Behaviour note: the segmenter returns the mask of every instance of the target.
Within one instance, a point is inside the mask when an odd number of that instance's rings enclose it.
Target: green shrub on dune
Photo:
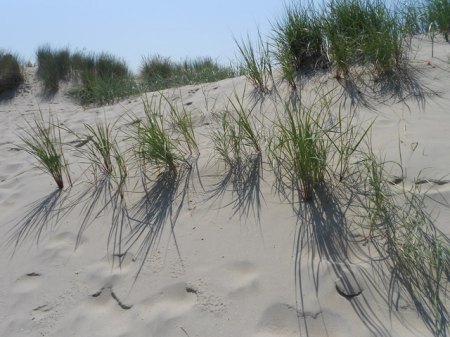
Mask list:
[[[78,85],[70,93],[79,100],[81,104],[86,105],[92,104],[97,105],[102,105],[116,102],[118,100],[137,93],[138,91],[133,77],[125,62],[112,55],[104,53],[98,54],[77,52],[72,54],[68,49],[55,50],[47,46],[43,46],[38,49],[37,54],[38,67],[37,74],[44,84],[44,90],[48,93],[54,93],[58,90],[61,81],[75,81]]]
[[[92,104],[97,105],[101,105],[113,103],[119,100],[137,93],[138,89],[131,72],[128,68],[125,62],[109,54],[104,53],[97,55],[91,55],[75,54],[72,59],[73,68],[80,85],[71,93],[84,105]]]
[[[275,57],[281,69],[283,74],[291,85],[294,78],[294,73],[299,71],[316,70],[320,68],[325,68],[329,66],[329,61],[325,47],[325,36],[323,30],[323,19],[313,6],[303,6],[294,2],[291,6],[286,7],[284,17],[277,22],[274,26],[273,33],[273,37],[275,48]]]
[[[143,89],[152,91],[165,89],[171,87],[212,82],[235,76],[236,72],[232,67],[222,66],[209,57],[202,58],[188,59],[182,62],[173,62],[167,57],[163,57],[159,55],[149,57],[144,57],[141,66],[139,76],[142,82]]]
[[[21,68],[20,63],[17,56],[13,54],[1,51],[0,52],[0,93],[9,90],[17,88],[24,80]]]
[[[36,54],[38,67],[37,74],[38,78],[43,82],[45,91],[50,92],[56,92],[59,88],[60,81],[68,81],[71,77],[71,58],[70,51],[66,49],[55,50],[46,45],[45,46],[39,47]]]

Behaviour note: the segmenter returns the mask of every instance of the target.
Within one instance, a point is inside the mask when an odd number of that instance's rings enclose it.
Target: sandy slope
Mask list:
[[[3,253],[0,258],[0,336],[254,336],[431,336],[407,294],[399,294],[395,310],[389,311],[386,280],[378,274],[382,265],[368,263],[366,248],[347,241],[342,231],[347,220],[344,207],[332,195],[311,205],[300,205],[297,212],[273,190],[274,177],[265,163],[257,182],[261,193],[251,194],[248,205],[235,199],[246,187],[233,191],[230,185],[221,190],[227,172],[212,156],[212,148],[207,136],[210,129],[215,127],[214,115],[220,113],[233,93],[251,92],[243,77],[210,84],[191,86],[165,92],[177,102],[192,110],[194,123],[201,144],[198,171],[182,179],[177,186],[169,186],[160,180],[149,186],[149,195],[131,183],[125,198],[130,218],[155,225],[153,232],[143,225],[141,236],[122,259],[121,268],[111,256],[118,243],[108,239],[113,221],[127,225],[126,218],[109,206],[96,217],[105,200],[93,197],[78,159],[72,151],[68,157],[75,182],[74,187],[57,194],[52,179],[34,167],[34,160],[18,148],[18,128],[38,111],[51,111],[64,124],[80,132],[84,123],[106,120],[113,121],[130,111],[140,116],[143,111],[141,100],[133,97],[116,105],[84,110],[61,93],[49,100],[41,99],[33,68],[28,70],[27,83],[14,98],[0,102],[0,234]],[[376,117],[372,135],[374,149],[385,155],[388,160],[398,161],[400,148],[406,172],[406,184],[412,184],[419,175],[423,180],[423,186],[436,201],[429,201],[441,230],[450,236],[450,212],[445,200],[450,200],[450,75],[450,46],[440,42],[435,48],[435,58],[431,58],[430,41],[413,41],[420,46],[415,56],[423,91],[402,100],[383,100],[387,95],[369,99],[369,108],[359,101],[358,112],[361,121],[368,123]],[[307,251],[296,246],[302,233],[299,228],[311,228],[311,223],[323,229],[321,245]],[[15,251],[10,239],[21,229],[29,229],[29,234]],[[92,204],[94,209],[87,228],[80,234],[79,230],[88,209]],[[273,103],[268,99],[261,107],[263,114],[274,113]],[[313,93],[318,83],[313,81],[304,88],[306,95]],[[328,78],[325,86],[340,88],[335,79]],[[336,289],[342,286],[347,294],[358,295],[348,298]],[[165,199],[170,192],[174,195],[172,204]],[[306,236],[305,247],[313,241]]]

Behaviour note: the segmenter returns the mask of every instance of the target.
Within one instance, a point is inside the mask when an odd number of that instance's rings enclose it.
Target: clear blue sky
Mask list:
[[[264,35],[270,33],[270,21],[274,21],[282,15],[285,1],[278,0],[127,0],[3,0],[0,6],[0,48],[17,53],[26,60],[34,61],[34,55],[38,46],[48,43],[53,47],[69,47],[73,50],[85,49],[89,51],[99,52],[106,51],[122,58],[135,70],[139,67],[142,56],[157,54],[170,57],[176,61],[189,57],[210,56],[222,63],[233,61],[237,52],[233,37],[255,36],[258,26]]]

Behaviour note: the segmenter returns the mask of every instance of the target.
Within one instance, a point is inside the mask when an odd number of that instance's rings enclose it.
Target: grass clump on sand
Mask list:
[[[198,149],[192,127],[192,122],[188,112],[178,112],[175,106],[170,106],[170,113],[172,117],[172,123],[175,128],[174,133],[165,125],[164,108],[165,97],[161,95],[159,99],[150,101],[146,98],[143,99],[145,118],[141,119],[136,119],[135,127],[132,137],[136,144],[135,151],[137,157],[143,166],[147,164],[157,171],[168,171],[176,173],[178,168],[183,165],[190,166],[190,157],[194,151]]]
[[[13,90],[17,88],[24,80],[24,78],[19,60],[17,56],[11,53],[0,51],[0,94],[8,90]]]
[[[87,159],[92,169],[96,181],[98,176],[97,172],[100,172],[100,178],[105,177],[109,177],[116,183],[117,191],[123,199],[124,195],[124,188],[128,174],[128,170],[125,157],[119,148],[117,139],[116,126],[117,121],[113,124],[98,122],[94,125],[84,124],[86,131],[82,136],[77,134],[71,130],[67,130],[76,136],[78,140],[76,147],[83,157]]]
[[[166,97],[162,95],[162,97],[168,106],[169,108],[169,113],[171,121],[175,129],[184,140],[179,144],[185,144],[185,148],[182,152],[188,153],[192,157],[198,157],[200,153],[196,137],[194,132],[192,120],[191,112],[187,111],[184,105],[180,110],[175,103],[173,103]]]
[[[272,62],[270,49],[268,43],[264,42],[260,33],[258,33],[258,40],[254,45],[248,36],[246,40],[239,41],[235,39],[235,42],[240,52],[242,71],[250,82],[260,93],[265,94],[269,93],[269,83],[273,76],[272,71]]]
[[[342,113],[345,108],[335,106],[337,97],[332,90],[322,94],[320,88],[315,94],[315,99],[307,105],[298,95],[296,100],[285,101],[282,110],[276,112],[276,118],[274,124],[274,132],[269,145],[269,155],[277,180],[278,190],[284,194],[288,191],[297,193],[300,200],[307,201],[313,200],[315,190],[324,183],[342,182],[352,175],[352,166],[355,162],[355,156],[370,130],[373,122],[365,126],[356,123],[356,110],[350,110],[346,113]]]
[[[313,199],[314,191],[324,180],[327,168],[327,161],[331,151],[331,144],[324,134],[325,126],[325,110],[319,109],[317,112],[314,106],[310,108],[303,105],[298,106],[286,102],[283,111],[277,113],[277,118],[275,127],[276,131],[270,145],[270,156],[279,185],[279,190],[284,191],[286,188],[297,193],[300,199],[304,201],[310,201]]]
[[[242,98],[236,92],[233,98],[229,98],[229,106],[220,117],[219,127],[211,132],[211,138],[213,142],[215,151],[222,161],[231,169],[239,169],[247,161],[261,154],[261,122],[254,115],[253,111],[255,106],[249,108],[245,107],[243,102],[245,94],[245,90]]]
[[[275,49],[274,53],[276,61],[280,67],[283,76],[294,90],[296,87],[296,80],[297,74],[301,71],[312,71],[329,67],[330,61],[326,52],[325,37],[323,27],[323,19],[311,5],[304,6],[293,2],[292,5],[286,7],[284,17],[278,20],[273,27],[273,38]]]
[[[18,136],[24,143],[21,148],[36,158],[39,163],[38,167],[52,176],[60,190],[64,188],[64,175],[72,186],[72,184],[67,163],[64,157],[61,139],[61,129],[54,122],[53,118],[50,115],[46,121],[41,111],[40,115],[35,118],[33,123],[27,121],[28,129],[22,129],[22,134]]]
[[[198,58],[192,60],[188,59],[183,62],[177,63],[172,61],[168,58],[157,55],[143,58],[140,73],[140,79],[142,83],[143,89],[150,91],[160,90],[173,87],[195,84],[213,82],[236,76],[236,71],[231,67],[222,66],[210,58]]]
[[[249,79],[257,90],[266,91],[265,77],[271,73],[272,62],[279,67],[282,78],[296,91],[298,80],[302,74],[311,74],[324,69],[335,69],[337,79],[352,78],[353,73],[370,72],[376,79],[397,74],[404,74],[408,69],[409,62],[406,40],[420,30],[420,20],[417,16],[420,10],[413,5],[390,7],[382,0],[333,0],[323,3],[320,7],[310,2],[306,4],[298,1],[293,1],[285,9],[284,15],[273,24],[271,44],[264,44],[260,36],[255,48],[250,41],[237,44],[243,60],[243,66]]]
[[[336,69],[337,77],[348,76],[351,68],[355,66],[368,66],[373,68],[376,76],[385,76],[402,67],[406,60],[404,41],[404,22],[401,16],[397,11],[389,9],[384,1],[374,0],[334,0],[324,10],[324,27],[329,46],[329,54]]]

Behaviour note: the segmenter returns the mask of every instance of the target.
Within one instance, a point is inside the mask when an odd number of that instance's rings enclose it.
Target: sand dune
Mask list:
[[[118,256],[120,240],[108,239],[113,223],[129,227],[130,221],[121,212],[125,206],[119,202],[104,206],[103,196],[95,197],[96,190],[86,182],[86,167],[72,150],[67,156],[75,185],[61,192],[55,190],[54,181],[35,167],[35,160],[19,149],[18,129],[39,110],[55,114],[60,122],[76,131],[83,131],[83,124],[106,120],[113,121],[130,111],[139,116],[144,115],[141,99],[134,97],[112,106],[83,109],[68,98],[63,90],[50,100],[42,99],[34,68],[27,68],[27,80],[15,97],[0,102],[0,227],[3,253],[0,258],[0,336],[158,336],[225,336],[285,337],[298,336],[432,336],[409,295],[396,284],[389,284],[389,276],[382,261],[375,261],[376,254],[363,245],[346,237],[347,209],[331,196],[310,205],[300,204],[296,213],[288,201],[282,199],[273,188],[274,178],[265,162],[256,182],[257,188],[245,202],[236,197],[239,191],[226,184],[226,170],[215,158],[208,134],[216,125],[215,116],[223,111],[229,97],[246,92],[246,103],[251,104],[251,87],[243,77],[164,91],[170,99],[192,111],[193,122],[199,141],[201,154],[197,165],[198,171],[182,178],[177,186],[150,186],[150,196],[130,182],[126,196],[126,212],[138,223],[154,223],[153,229],[143,226],[138,230],[136,243],[128,245],[126,254]],[[419,82],[423,84],[423,93],[408,94],[404,99],[369,97],[367,106],[360,99],[357,106],[360,121],[367,124],[375,119],[371,136],[374,151],[398,163],[400,150],[406,175],[399,180],[407,186],[419,186],[431,196],[427,201],[438,226],[446,235],[450,235],[450,175],[450,45],[440,42],[435,48],[435,57],[431,59],[430,40],[415,40],[417,51],[414,62],[419,71]],[[262,114],[273,114],[277,102],[267,99],[257,105]],[[304,88],[305,96],[314,94],[318,82],[312,79]],[[341,88],[334,78],[325,76],[325,86]],[[172,193],[173,203],[164,203],[166,193]],[[74,139],[68,134],[63,140],[69,145]],[[393,309],[388,302],[394,292],[395,298]],[[123,128],[127,121],[124,117],[117,125]],[[393,165],[391,176],[399,174]]]

